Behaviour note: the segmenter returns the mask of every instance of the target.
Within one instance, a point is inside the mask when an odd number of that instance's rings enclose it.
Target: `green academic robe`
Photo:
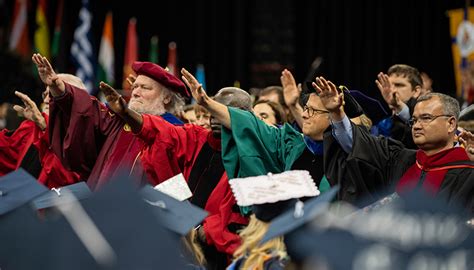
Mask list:
[[[263,175],[270,173],[280,173],[284,171],[291,170],[295,162],[302,154],[306,147],[303,135],[287,124],[280,128],[269,126],[255,116],[253,113],[234,108],[228,107],[231,120],[231,129],[222,128],[222,151],[224,167],[228,175],[229,179]],[[318,188],[323,192],[329,189],[329,184],[324,175]],[[320,179],[313,179],[318,182]],[[323,166],[322,162],[318,165]]]

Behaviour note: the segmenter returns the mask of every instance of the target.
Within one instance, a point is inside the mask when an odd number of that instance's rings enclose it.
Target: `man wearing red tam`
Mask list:
[[[49,87],[52,98],[50,102],[50,118],[49,127],[51,146],[65,167],[80,174],[81,178],[86,180],[92,190],[97,190],[117,173],[123,172],[132,173],[138,176],[144,176],[140,157],[145,145],[143,141],[133,135],[129,126],[119,117],[114,114],[108,107],[86,92],[63,81],[57,76],[48,60],[39,54],[35,54],[32,58],[37,67],[41,79],[45,85]],[[157,65],[144,62],[135,62],[132,67],[138,76],[132,86],[132,94],[129,106],[138,112],[156,115],[160,115],[169,122],[175,124],[183,124],[171,114],[178,112],[184,103],[182,95],[187,95],[185,86],[180,80]],[[145,177],[137,177],[142,185]],[[158,183],[149,182],[154,186]]]
[[[212,117],[210,121],[211,131],[197,125],[187,124],[180,126],[174,126],[166,122],[160,117],[136,112],[131,106],[127,106],[124,99],[111,87],[102,82],[100,88],[103,92],[112,110],[129,124],[134,134],[148,145],[144,151],[141,160],[148,177],[158,182],[163,181],[181,172],[184,176],[193,195],[189,200],[193,204],[205,209],[210,214],[204,221],[198,232],[206,259],[206,269],[225,269],[232,255],[241,243],[237,232],[248,223],[248,219],[240,214],[240,210],[237,206],[226,175],[222,158],[221,143],[221,124]],[[242,89],[231,87],[227,87],[219,90],[213,98],[218,102],[227,106],[239,108],[248,111],[252,110],[252,103],[250,95]],[[197,80],[183,68],[182,72],[187,76],[187,80],[191,80],[196,84]],[[174,174],[165,175],[170,172]]]

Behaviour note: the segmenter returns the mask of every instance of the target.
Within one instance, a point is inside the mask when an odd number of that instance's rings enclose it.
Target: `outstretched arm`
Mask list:
[[[122,96],[114,89],[109,85],[101,81],[99,87],[103,93],[106,99],[110,109],[122,118],[131,128],[134,134],[139,133],[142,127],[143,123],[143,117],[138,113],[133,110],[129,109],[128,106]]]
[[[216,120],[217,120],[224,126],[229,129],[231,129],[230,115],[226,106],[220,103],[215,101],[208,96],[202,87],[202,86],[193,75],[183,68],[181,69],[182,79],[190,89],[193,97],[196,101],[196,103],[206,108]]]
[[[19,105],[14,105],[13,109],[19,113],[19,114],[27,119],[32,121],[36,123],[36,124],[41,130],[45,130],[46,128],[46,122],[43,116],[35,103],[26,95],[18,91],[15,91],[15,95],[19,97],[22,101],[24,103],[24,107],[23,107]]]
[[[42,56],[41,54],[35,54],[32,56],[32,60],[37,67],[40,78],[45,85],[49,87],[50,92],[53,97],[59,96],[63,94],[65,90],[65,86],[63,81],[58,77],[47,58]]]

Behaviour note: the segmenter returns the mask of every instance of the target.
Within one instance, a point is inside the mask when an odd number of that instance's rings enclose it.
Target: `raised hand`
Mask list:
[[[183,82],[184,81],[191,91],[191,93],[197,104],[201,105],[207,108],[208,102],[210,99],[202,87],[202,86],[194,76],[185,69],[183,67],[181,70],[182,78]]]
[[[24,107],[23,107],[19,105],[14,105],[13,109],[18,112],[21,116],[25,117],[25,118],[34,122],[43,130],[46,128],[46,123],[44,118],[37,106],[28,96],[18,91],[15,91],[15,95],[21,99],[24,104]]]
[[[127,80],[128,83],[132,86],[133,84],[136,80],[136,76],[132,75],[134,74],[129,74],[126,80]]]
[[[395,109],[396,110],[400,108],[403,104],[403,103],[400,99],[398,92],[391,86],[388,75],[381,72],[377,75],[377,79],[375,82],[384,99],[390,108],[391,110]]]
[[[342,110],[342,106],[344,105],[343,93],[338,91],[337,87],[330,81],[328,81],[322,77],[317,77],[315,82],[311,83],[317,92],[322,102],[326,109],[330,112],[334,112],[338,113]]]
[[[64,90],[64,84],[62,80],[58,76],[55,72],[47,58],[39,54],[33,54],[32,60],[37,67],[38,73],[42,81],[45,85],[50,87],[50,91],[54,97],[55,96],[60,95]]]
[[[126,113],[127,107],[126,101],[123,98],[118,92],[109,85],[103,82],[100,82],[99,87],[100,89],[103,93],[106,99],[110,109],[117,114],[122,115]]]
[[[298,87],[293,76],[291,72],[286,69],[282,71],[282,75],[280,78],[283,89],[284,98],[285,102],[288,107],[295,106],[298,102],[299,98],[301,94],[301,88],[298,88]]]
[[[473,160],[474,162],[474,134],[471,133],[471,132],[464,130],[458,135],[458,139],[461,144],[465,149],[467,154],[472,162]]]

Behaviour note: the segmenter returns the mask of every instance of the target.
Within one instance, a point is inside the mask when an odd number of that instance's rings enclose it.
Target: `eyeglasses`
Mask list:
[[[438,115],[433,115],[425,114],[427,115],[423,115],[418,118],[412,117],[408,122],[409,126],[411,127],[417,123],[418,122],[419,122],[424,125],[424,124],[428,124],[440,117],[452,117],[452,115],[444,115],[446,114]]]
[[[324,114],[329,113],[329,111],[316,109],[311,108],[307,106],[304,106],[303,108],[303,112],[304,112],[308,111],[308,115],[309,117],[313,117],[316,114]]]

